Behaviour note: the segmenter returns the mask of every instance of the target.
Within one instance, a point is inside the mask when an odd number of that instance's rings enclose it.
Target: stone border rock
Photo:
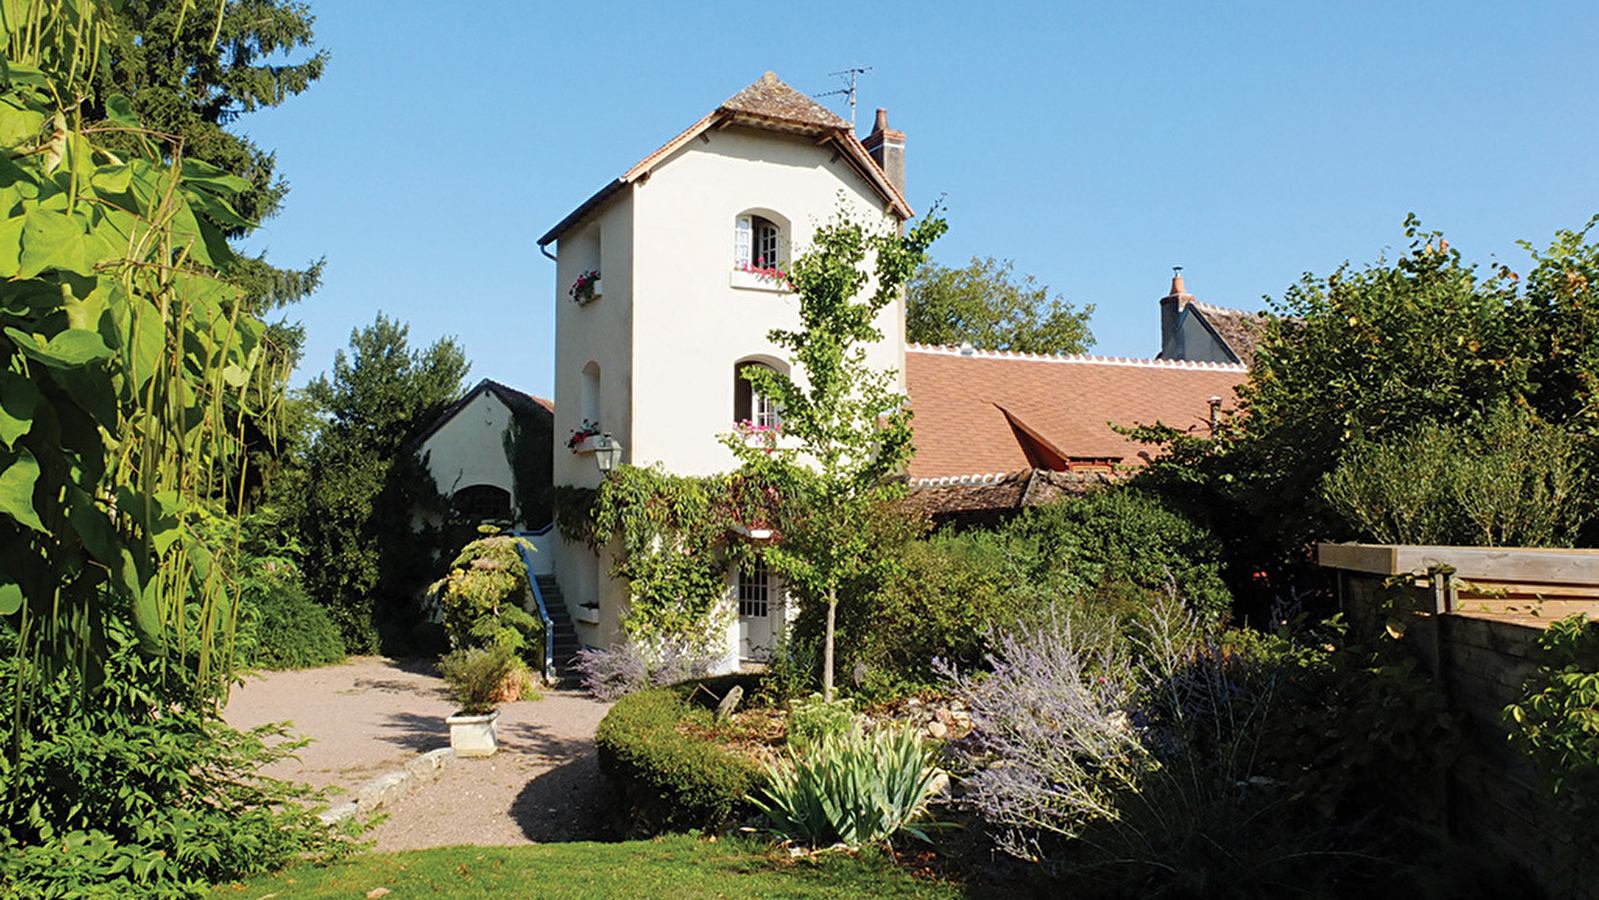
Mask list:
[[[371,780],[356,790],[356,799],[319,813],[319,819],[326,825],[336,824],[357,815],[367,815],[407,795],[425,783],[434,780],[445,767],[454,763],[457,757],[454,748],[444,747],[423,753],[406,762],[404,768],[392,771]]]

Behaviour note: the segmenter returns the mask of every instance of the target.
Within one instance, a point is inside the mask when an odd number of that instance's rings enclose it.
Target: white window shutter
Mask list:
[[[751,246],[752,222],[750,216],[740,216],[736,218],[735,239],[735,266],[746,267],[751,263]]]

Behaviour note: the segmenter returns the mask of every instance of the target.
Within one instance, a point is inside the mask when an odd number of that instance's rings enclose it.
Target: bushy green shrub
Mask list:
[[[1025,559],[1029,579],[1069,597],[1100,605],[1113,604],[1120,615],[1131,620],[1174,589],[1204,625],[1216,624],[1228,619],[1233,599],[1222,577],[1223,546],[1210,531],[1164,503],[1154,494],[1125,486],[1060,500],[1047,506],[1028,509],[1004,528],[1018,552],[1028,553]]]
[[[852,703],[847,699],[836,699],[829,704],[820,693],[808,697],[794,699],[789,704],[787,731],[787,743],[792,752],[801,753],[829,738],[843,736],[857,727],[857,719]]]
[[[766,815],[773,829],[789,839],[820,847],[838,843],[851,847],[887,842],[902,831],[927,841],[926,833],[914,823],[926,813],[937,775],[931,752],[913,730],[889,729],[868,734],[853,726],[839,733],[829,733],[791,753],[787,760],[767,766],[769,782],[753,801]]]
[[[270,558],[249,561],[253,570],[240,584],[241,632],[248,631],[248,647],[245,634],[241,634],[241,662],[246,665],[275,670],[317,667],[343,661],[345,654],[339,632],[326,610],[313,602],[305,591],[299,571],[289,559]]]
[[[479,647],[499,648],[516,654],[542,640],[542,624],[522,606],[529,589],[528,575],[518,548],[532,550],[531,544],[523,538],[510,535],[486,535],[467,544],[452,562],[449,573],[430,587],[431,595],[442,610],[445,626],[453,648]]]
[[[1588,468],[1589,450],[1581,438],[1567,430],[1537,420],[1531,410],[1503,404],[1477,422],[1448,425],[1426,423],[1383,441],[1353,443],[1343,454],[1337,467],[1323,479],[1324,498],[1358,538],[1386,543],[1485,546],[1573,546],[1594,510],[1586,494],[1591,478]]]
[[[601,768],[620,797],[619,810],[626,832],[637,835],[694,829],[721,830],[748,808],[747,797],[765,781],[759,765],[710,743],[680,732],[678,725],[692,710],[686,698],[701,683],[693,682],[677,688],[656,688],[633,693],[618,701],[599,724],[595,737]]]
[[[455,650],[440,660],[440,671],[450,687],[453,698],[464,715],[482,715],[491,712],[501,703],[520,698],[526,689],[529,681],[529,671],[525,662],[504,647],[470,647]]]
[[[194,896],[214,882],[272,870],[300,858],[333,858],[350,852],[354,846],[318,821],[311,807],[327,805],[322,797],[303,788],[253,774],[259,767],[290,754],[300,744],[280,741],[282,730],[271,726],[243,733],[224,726],[209,703],[194,698],[172,703],[151,664],[140,658],[132,631],[115,617],[106,624],[111,653],[104,682],[89,688],[63,677],[40,694],[19,733],[16,762],[0,756],[0,895],[25,898],[86,897],[164,898]],[[17,663],[8,634],[0,643],[0,683],[13,683]]]
[[[991,629],[1013,626],[1035,602],[1028,579],[1016,568],[1017,555],[1008,536],[989,532],[969,532],[957,534],[937,534],[924,540],[909,541],[896,550],[893,569],[861,602],[841,607],[839,655],[842,682],[861,697],[876,698],[908,693],[937,682],[931,663],[935,658],[968,666],[980,662],[988,647],[986,636]]]

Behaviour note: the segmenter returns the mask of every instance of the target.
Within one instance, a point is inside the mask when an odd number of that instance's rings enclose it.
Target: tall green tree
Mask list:
[[[289,184],[276,171],[275,154],[228,129],[243,116],[258,109],[275,107],[306,90],[320,78],[329,57],[326,50],[309,51],[314,45],[313,18],[307,5],[283,0],[225,0],[218,16],[214,3],[203,13],[189,0],[146,0],[119,5],[104,64],[93,73],[86,117],[105,119],[109,97],[126,96],[145,127],[174,137],[185,158],[207,162],[247,182],[231,201],[241,221],[217,222],[230,240],[240,238],[280,211]],[[318,285],[322,263],[316,260],[303,269],[281,269],[268,264],[263,255],[239,257],[232,273],[257,313],[305,298]],[[113,149],[130,144],[133,136],[111,134],[106,141]]]
[[[1089,326],[1094,307],[1090,304],[1080,311],[1058,295],[1050,298],[1047,286],[1037,284],[1032,275],[1013,278],[1013,261],[974,257],[965,268],[948,268],[928,260],[919,266],[907,284],[906,332],[909,340],[932,345],[955,345],[966,341],[981,349],[1050,354],[1083,353],[1095,342]]]
[[[381,648],[380,631],[410,605],[409,589],[431,580],[430,556],[412,530],[413,505],[432,501],[437,493],[426,470],[407,448],[407,439],[461,395],[469,365],[460,346],[452,338],[442,338],[425,349],[413,352],[408,345],[408,326],[380,314],[372,325],[352,332],[349,353],[337,351],[332,372],[308,384],[306,396],[325,417],[307,456],[307,487],[299,515],[308,588],[338,622],[349,652],[373,652]]]
[[[907,398],[892,389],[894,372],[869,367],[865,347],[883,338],[873,321],[894,300],[947,225],[936,213],[921,220],[904,235],[882,223],[864,224],[841,212],[816,232],[810,250],[794,262],[788,276],[799,298],[800,329],[770,331],[768,339],[789,351],[794,369],[803,373],[803,381],[764,366],[748,366],[742,374],[761,395],[773,398],[781,412],[783,441],[734,433],[723,438],[748,470],[789,497],[802,512],[783,523],[783,540],[766,551],[767,559],[808,602],[825,605],[822,683],[827,700],[833,699],[835,637],[840,588],[881,557],[870,544],[872,510],[904,489],[889,477],[899,472],[913,451]]]

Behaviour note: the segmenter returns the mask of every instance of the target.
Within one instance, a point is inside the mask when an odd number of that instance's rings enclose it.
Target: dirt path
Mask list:
[[[545,691],[542,699],[503,706],[499,723],[501,751],[490,758],[459,759],[434,781],[390,807],[388,819],[369,834],[384,851],[464,844],[501,845],[602,838],[605,800],[593,743],[594,729],[609,707],[575,691]],[[298,752],[299,760],[283,760],[264,771],[271,776],[352,790],[376,776],[400,768],[415,755],[450,743],[445,718],[455,710],[430,663],[358,657],[335,667],[267,674],[235,689],[225,714],[229,724],[241,728],[289,719],[293,732],[312,738],[314,743]]]

